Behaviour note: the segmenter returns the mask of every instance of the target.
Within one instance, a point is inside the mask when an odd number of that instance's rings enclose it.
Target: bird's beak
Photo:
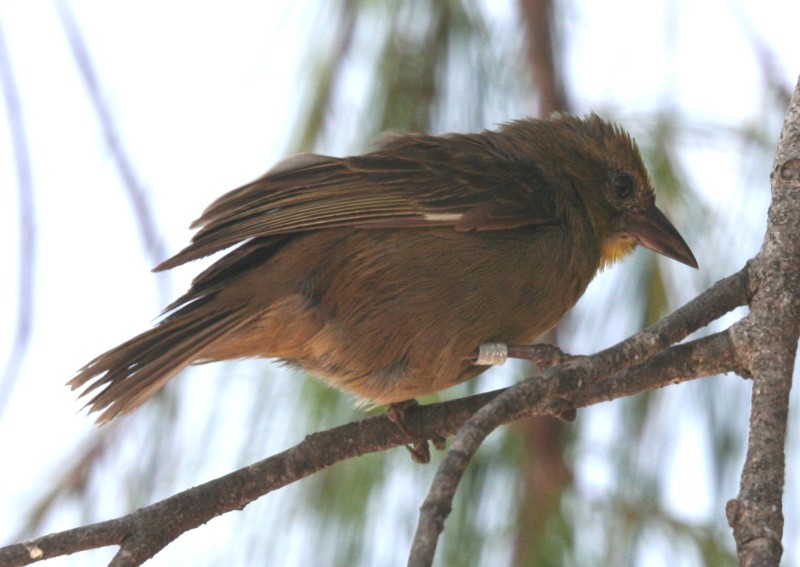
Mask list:
[[[698,268],[697,262],[690,248],[669,220],[657,207],[654,205],[628,219],[625,227],[628,232],[637,239],[638,243],[649,249],[694,268]]]

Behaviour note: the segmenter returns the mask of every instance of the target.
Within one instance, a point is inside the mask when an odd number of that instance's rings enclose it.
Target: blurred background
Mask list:
[[[571,353],[589,353],[607,347],[659,318],[738,268],[759,249],[765,225],[772,155],[792,88],[800,70],[799,3],[774,0],[704,0],[693,2],[614,0],[358,0],[188,1],[0,0],[0,234],[5,275],[0,281],[0,545],[117,516],[290,447],[309,433],[365,416],[347,396],[263,360],[192,368],[136,413],[98,429],[63,384],[89,359],[148,327],[162,307],[184,290],[202,262],[157,276],[148,270],[189,241],[188,225],[215,197],[258,176],[287,154],[303,150],[339,155],[362,153],[376,134],[388,129],[436,133],[477,131],[517,117],[594,111],[625,126],[637,138],[653,177],[659,204],[689,242],[701,264],[698,272],[643,250],[599,276],[570,315],[547,337]],[[438,566],[736,565],[723,505],[736,494],[746,441],[750,384],[729,374],[581,410],[574,424],[539,418],[502,428],[487,439],[461,486],[437,553]],[[401,449],[344,462],[186,534],[147,565],[404,565],[422,500],[439,461],[420,467]],[[786,494],[785,565],[800,565],[797,428],[791,418]],[[423,402],[506,386],[527,375],[523,365],[508,365]],[[52,560],[47,565],[104,565],[116,551],[109,548]],[[719,330],[744,314],[737,311],[711,327]]]

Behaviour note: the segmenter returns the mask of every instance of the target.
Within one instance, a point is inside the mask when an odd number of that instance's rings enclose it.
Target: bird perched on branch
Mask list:
[[[189,246],[154,269],[165,270],[220,251],[229,251],[194,279],[189,290],[168,307],[156,326],[90,361],[69,383],[73,389],[84,386],[90,408],[102,423],[138,407],[188,364],[251,357],[274,358],[297,366],[373,405],[395,404],[466,381],[488,368],[473,355],[485,343],[524,344],[548,330],[573,306],[598,271],[630,253],[638,244],[695,268],[696,260],[682,237],[655,205],[653,189],[636,144],[624,130],[593,115],[583,118],[559,115],[545,120],[522,119],[478,134],[436,136],[391,134],[379,148],[363,155],[341,158],[306,153],[286,159],[256,181],[221,196],[191,225],[198,229]]]

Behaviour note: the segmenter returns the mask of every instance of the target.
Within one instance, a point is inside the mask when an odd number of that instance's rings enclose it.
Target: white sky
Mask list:
[[[79,406],[63,383],[90,358],[149,326],[161,307],[128,207],[117,173],[109,158],[51,2],[43,0],[0,0],[0,20],[9,46],[21,97],[33,168],[38,232],[35,334],[22,374],[0,423],[0,455],[4,455],[0,488],[0,543],[4,543],[21,501],[43,484],[79,440],[93,431],[92,420],[76,412]],[[283,156],[287,124],[298,108],[297,86],[303,79],[311,1],[172,1],[104,2],[77,0],[71,3],[88,44],[103,88],[139,177],[150,192],[159,225],[167,231],[168,251],[177,251],[189,239],[188,223],[222,192],[255,178]],[[791,85],[800,69],[800,3],[772,0],[677,2],[616,1],[576,4],[570,28],[582,29],[570,51],[575,87],[586,110],[613,105],[626,107],[633,113],[658,107],[665,98],[710,121],[736,123],[743,115],[758,121],[757,90],[761,82],[729,4],[737,4],[745,20],[776,49],[784,80]],[[16,188],[4,112],[0,115],[0,239],[7,276],[0,279],[0,360],[5,360],[14,330],[18,236]],[[675,64],[684,67],[679,84],[664,84],[665,47],[679,54]],[[696,174],[718,188],[729,171],[700,171]],[[196,267],[176,272],[172,290],[183,290]],[[665,36],[663,21],[672,18],[673,36]],[[725,201],[726,194],[711,192],[707,199]]]

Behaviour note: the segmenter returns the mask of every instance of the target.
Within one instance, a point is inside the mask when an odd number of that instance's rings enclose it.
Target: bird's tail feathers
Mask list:
[[[213,303],[200,300],[184,306],[168,316],[151,329],[100,355],[86,365],[67,383],[73,390],[86,386],[80,397],[95,393],[86,405],[91,412],[102,411],[96,421],[104,424],[118,415],[131,412],[160,390],[166,382],[188,365],[203,358],[202,353],[215,342],[249,322],[252,317],[243,316],[242,309],[214,310]]]

